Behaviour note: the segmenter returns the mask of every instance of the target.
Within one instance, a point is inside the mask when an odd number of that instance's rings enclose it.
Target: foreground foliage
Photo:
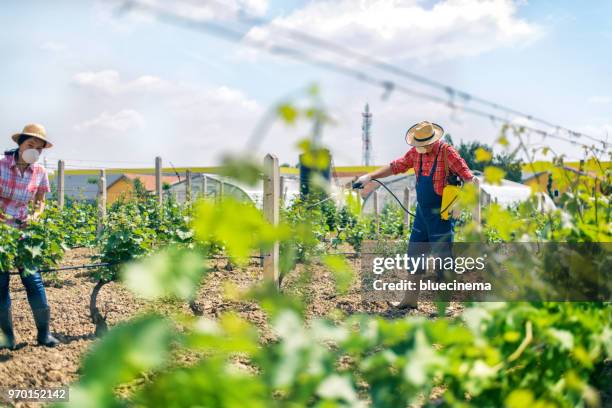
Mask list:
[[[266,311],[277,340],[262,345],[256,327],[233,312],[223,313],[218,320],[179,314],[169,317],[147,315],[116,327],[94,347],[83,363],[83,377],[71,395],[71,406],[118,406],[128,403],[117,397],[113,390],[118,385],[146,377],[145,386],[134,389],[129,405],[179,407],[196,405],[227,407],[367,406],[390,407],[405,406],[412,403],[474,407],[505,405],[509,407],[600,405],[599,391],[610,386],[609,379],[601,376],[612,355],[611,306],[604,303],[488,303],[468,305],[459,318],[433,320],[417,317],[395,320],[359,315],[304,321],[302,300],[278,293],[271,285],[264,282],[233,299],[258,302]],[[295,241],[297,223],[271,228],[251,206],[229,200],[221,203],[204,202],[196,206],[194,227],[196,239],[219,242],[239,262],[252,250],[265,247],[277,239],[290,243]],[[168,250],[125,269],[126,284],[136,293],[149,299],[174,297],[188,301],[194,296],[201,278],[206,272],[200,257],[176,265],[192,251],[184,249]],[[194,353],[202,356],[193,366],[175,365],[172,355]]]

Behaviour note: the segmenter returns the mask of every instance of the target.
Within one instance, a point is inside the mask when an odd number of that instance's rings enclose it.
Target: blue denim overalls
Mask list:
[[[438,158],[442,147],[441,145],[435,158],[430,172],[427,176],[422,173],[422,165],[423,161],[421,157],[418,173],[418,177],[416,185],[417,201],[417,205],[415,217],[409,241],[408,250],[408,256],[415,257],[419,256],[424,253],[425,256],[435,253],[439,256],[451,256],[451,245],[454,235],[453,229],[454,225],[452,218],[448,220],[443,220],[440,216],[440,209],[442,201],[442,197],[435,192],[433,182],[433,175],[435,174]],[[412,245],[412,243],[431,243],[427,246],[422,244]]]

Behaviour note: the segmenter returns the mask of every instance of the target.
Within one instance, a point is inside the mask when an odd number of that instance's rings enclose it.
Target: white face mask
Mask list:
[[[27,163],[32,164],[38,161],[40,154],[38,150],[36,149],[25,149],[21,154],[22,159]]]
[[[424,147],[416,147],[416,150],[417,152],[422,154],[427,153],[427,149]]]

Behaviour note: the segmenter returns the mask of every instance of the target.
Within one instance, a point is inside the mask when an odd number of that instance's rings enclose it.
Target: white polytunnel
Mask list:
[[[240,200],[248,200],[253,202],[258,207],[262,207],[263,191],[263,181],[259,181],[253,186],[214,174],[194,174],[192,177],[192,193],[193,197],[201,196],[205,188],[206,196],[218,196],[222,193],[226,196],[232,196]],[[299,181],[296,176],[288,175],[281,176],[281,182],[283,202],[289,203],[295,198],[299,196]],[[181,182],[173,184],[168,191],[171,194],[180,202],[184,202],[186,198],[186,180],[182,180]]]

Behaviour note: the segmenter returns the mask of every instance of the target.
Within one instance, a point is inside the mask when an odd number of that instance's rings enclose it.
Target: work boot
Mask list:
[[[46,308],[32,309],[33,315],[38,332],[37,341],[39,345],[43,345],[47,347],[53,347],[60,343],[55,337],[50,334],[49,329],[50,315],[50,311],[48,307]]]
[[[0,338],[0,350],[5,348],[13,350],[15,347],[15,340],[13,328],[12,319],[11,307],[6,308],[0,308],[0,331],[2,335]]]
[[[414,275],[409,275],[408,280],[416,284],[416,289],[411,291],[412,290],[407,290],[404,292],[404,296],[401,302],[390,302],[391,306],[403,310],[418,310],[418,302],[420,290],[419,285],[419,278]]]

